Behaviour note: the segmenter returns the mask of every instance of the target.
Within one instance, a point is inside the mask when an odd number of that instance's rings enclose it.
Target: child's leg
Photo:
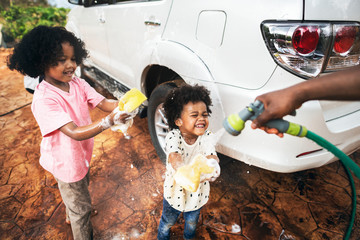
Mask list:
[[[57,179],[58,183],[58,187],[65,205],[68,210],[74,240],[82,239],[87,240],[93,238],[93,231],[92,226],[90,221],[91,209],[91,200],[90,195],[88,190],[89,180],[89,172],[83,179],[77,182],[71,183],[67,183],[60,181],[62,180]]]
[[[181,212],[171,207],[168,202],[164,199],[163,202],[163,209],[161,219],[159,225],[157,239],[160,240],[166,240],[170,239],[170,229],[176,222]]]
[[[200,213],[200,209],[194,211],[186,212],[183,213],[185,221],[184,234],[184,239],[194,239],[196,234],[196,228],[198,221]]]
[[[66,221],[65,219],[66,224],[70,225],[71,224],[69,216],[69,211],[67,207],[65,207],[66,211]],[[92,206],[91,217],[92,217],[96,215],[97,215],[98,211],[94,208]]]

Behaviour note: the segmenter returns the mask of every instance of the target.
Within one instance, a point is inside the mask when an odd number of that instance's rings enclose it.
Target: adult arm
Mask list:
[[[258,128],[264,126],[269,120],[281,118],[289,114],[299,107],[305,102],[311,100],[360,100],[360,65],[346,70],[330,74],[317,78],[305,81],[290,87],[280,90],[264,94],[257,97],[256,100],[260,100],[264,105],[264,112],[255,119],[252,124],[252,128]]]

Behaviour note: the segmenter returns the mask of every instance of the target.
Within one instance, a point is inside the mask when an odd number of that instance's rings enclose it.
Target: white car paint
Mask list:
[[[113,4],[106,4],[88,7],[78,6],[73,8],[69,14],[67,28],[83,39],[90,53],[90,58],[87,64],[96,67],[129,88],[134,87],[141,89],[145,92],[145,81],[148,68],[155,65],[164,66],[179,74],[186,82],[203,84],[210,89],[213,103],[210,129],[215,132],[221,129],[223,119],[230,114],[240,111],[260,94],[293,85],[305,80],[278,66],[271,57],[262,37],[260,25],[264,20],[311,20],[323,20],[360,21],[360,2],[352,0],[342,1],[307,1],[297,0],[289,1],[283,0],[267,1],[263,0],[243,1],[231,0],[227,1],[211,0],[158,0],[156,1],[126,1]],[[247,126],[239,136],[235,137],[225,133],[216,148],[219,152],[249,164],[279,172],[293,172],[321,166],[337,160],[333,155],[324,150],[319,151],[297,158],[300,153],[321,149],[316,144],[307,139],[303,139],[287,135],[282,139],[259,130],[252,130],[247,122]],[[344,102],[312,101],[304,104],[298,111],[296,117],[288,116],[284,119],[301,124],[330,141],[349,155],[360,147],[360,102]]]

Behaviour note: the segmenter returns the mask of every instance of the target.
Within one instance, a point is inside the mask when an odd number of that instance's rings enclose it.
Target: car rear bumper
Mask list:
[[[335,156],[308,139],[286,135],[282,139],[275,135],[267,134],[261,130],[253,130],[250,126],[250,121],[248,121],[245,128],[238,137],[225,133],[220,140],[217,147],[218,152],[249,164],[273,171],[280,172],[294,172],[317,167],[330,163],[336,160]],[[305,126],[308,129],[324,138],[336,146],[347,154],[350,154],[360,148],[360,111],[356,110],[343,116],[330,120],[326,121],[324,111],[323,104],[318,101],[305,102],[297,112],[296,116],[287,116],[283,119]],[[216,86],[220,96],[226,96],[226,98],[222,97],[220,101],[223,111],[218,111],[213,108],[213,117],[217,123],[223,114],[223,119],[230,114],[238,112],[244,108],[260,94],[278,89],[278,86],[284,87],[295,84],[302,80],[291,74],[279,68],[278,68],[264,87],[256,91],[243,89],[233,86],[218,84]],[[214,124],[212,129],[215,133],[221,126]],[[348,102],[352,106],[360,106],[352,102]],[[342,103],[341,106],[347,106]]]

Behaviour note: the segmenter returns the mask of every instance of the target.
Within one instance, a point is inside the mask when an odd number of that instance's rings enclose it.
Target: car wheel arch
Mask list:
[[[150,61],[151,65],[155,65],[164,66],[182,76],[186,76],[189,78],[204,81],[214,81],[210,68],[198,54],[190,48],[183,44],[177,42],[169,41],[159,41],[153,51],[152,56]]]
[[[149,99],[151,95],[151,94],[156,87],[163,83],[172,81],[176,79],[182,79],[179,74],[178,74],[174,71],[164,66],[156,65],[150,65],[144,70],[142,79],[142,83],[141,85],[143,86],[144,92]]]

